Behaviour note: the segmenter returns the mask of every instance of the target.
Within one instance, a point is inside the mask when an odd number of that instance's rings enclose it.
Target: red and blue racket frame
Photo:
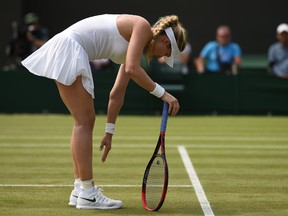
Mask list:
[[[158,211],[162,206],[164,202],[167,193],[168,185],[169,174],[168,173],[168,165],[166,157],[165,148],[165,136],[167,124],[169,104],[166,102],[164,102],[163,107],[161,124],[159,138],[153,154],[146,167],[143,178],[142,185],[142,202],[144,209],[145,209],[149,211]],[[154,205],[153,206],[153,207],[149,206],[146,199],[146,191],[147,181],[150,171],[150,169],[155,159],[160,156],[161,156],[163,164],[163,181],[162,192],[160,195],[158,204]]]

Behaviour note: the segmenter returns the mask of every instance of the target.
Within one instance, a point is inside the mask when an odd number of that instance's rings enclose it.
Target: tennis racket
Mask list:
[[[165,147],[165,135],[168,116],[168,112],[169,104],[164,102],[162,114],[162,118],[159,138],[153,154],[146,167],[143,178],[142,185],[142,203],[145,210],[152,211],[158,211],[161,207],[164,201],[167,192],[168,184],[168,165],[166,160]]]

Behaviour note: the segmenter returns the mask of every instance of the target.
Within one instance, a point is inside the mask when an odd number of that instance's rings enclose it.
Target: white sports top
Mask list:
[[[119,32],[116,21],[119,14],[104,14],[86,18],[77,22],[69,27],[64,31],[68,31],[70,36],[74,38],[86,51],[90,60],[107,58],[111,59],[114,63],[120,64],[125,63],[126,56],[128,45],[128,43]]]

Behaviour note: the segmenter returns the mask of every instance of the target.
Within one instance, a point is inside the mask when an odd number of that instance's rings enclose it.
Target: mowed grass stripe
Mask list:
[[[268,142],[275,141],[288,141],[288,136],[284,137],[280,137],[262,136],[227,136],[209,136],[211,135],[203,136],[193,136],[185,135],[181,136],[167,135],[167,138],[172,141],[187,141],[185,140],[192,141],[198,140],[211,141],[251,141],[249,142],[258,141]],[[28,140],[26,139],[33,140],[65,140],[70,139],[70,134],[64,135],[48,135],[46,136],[34,134],[28,135],[17,135],[17,136],[10,134],[12,135],[0,135],[0,143],[4,140],[15,140],[13,139],[22,140]],[[124,136],[122,135],[116,135],[115,133],[115,139],[118,140],[129,140],[133,141],[135,140],[146,141],[150,141],[155,140],[155,136],[134,136],[130,134]],[[94,139],[98,139],[102,138],[102,136],[94,136]]]
[[[69,185],[51,184],[0,184],[0,187],[71,187],[69,188],[73,187],[73,185]],[[141,185],[112,185],[106,184],[108,185],[97,185],[97,187],[102,187],[106,188],[115,187],[120,187],[120,188],[124,187],[131,188],[129,187],[136,188],[140,188],[143,186]],[[188,188],[193,187],[192,185],[169,185],[169,188]]]
[[[269,145],[257,144],[250,143],[252,144],[241,144],[243,145],[235,144],[225,144],[227,145],[221,144],[204,144],[198,143],[200,144],[190,144],[186,145],[186,148],[201,149],[261,149],[274,150],[272,149],[279,150],[287,150],[288,146],[286,145],[278,145],[273,144]],[[0,149],[3,148],[12,148],[10,149],[19,148],[70,148],[69,144],[65,143],[44,143],[46,144],[40,143],[9,143],[11,144],[5,143],[0,143]],[[112,149],[117,148],[149,148],[154,147],[154,144],[118,144],[120,145],[114,144]],[[175,148],[178,147],[174,144],[166,144],[167,149],[168,148]],[[94,144],[94,149],[98,148],[97,144]],[[177,143],[180,144],[182,143]]]

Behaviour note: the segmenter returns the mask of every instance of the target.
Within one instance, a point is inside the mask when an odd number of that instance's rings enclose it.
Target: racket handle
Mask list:
[[[165,101],[163,105],[162,118],[160,132],[165,132],[166,130],[168,116],[168,112],[169,104],[166,102]]]

